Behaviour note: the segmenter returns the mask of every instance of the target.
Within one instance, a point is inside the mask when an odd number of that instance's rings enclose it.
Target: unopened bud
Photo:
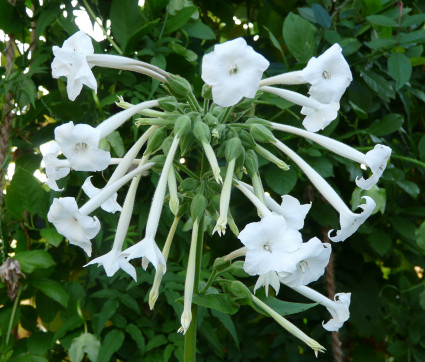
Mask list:
[[[159,99],[158,100],[159,107],[168,112],[172,112],[176,110],[178,106],[178,103],[175,97],[171,96],[167,96]]]
[[[240,130],[238,133],[238,135],[241,140],[242,144],[244,147],[245,148],[250,149],[254,148],[256,144],[254,139],[251,135],[251,134],[244,130]]]
[[[159,149],[162,147],[163,142],[167,135],[165,127],[161,127],[161,128],[155,130],[151,136],[149,137],[146,150],[146,154],[150,154],[154,153]]]
[[[167,79],[168,83],[167,84],[169,88],[171,93],[178,98],[184,98],[188,96],[192,91],[192,88],[189,82],[185,79],[180,76],[176,75],[172,75]]]
[[[246,168],[248,173],[251,177],[257,173],[258,171],[258,159],[256,154],[255,151],[251,150],[249,150],[246,152],[244,165]]]
[[[175,122],[174,127],[174,131],[177,137],[181,138],[187,134],[188,134],[191,128],[191,122],[190,118],[186,115],[181,115]]]
[[[193,220],[199,219],[204,215],[207,204],[208,203],[206,197],[201,194],[197,194],[193,199],[191,205],[191,215]]]
[[[228,162],[239,157],[243,150],[243,147],[241,142],[239,138],[238,137],[234,137],[227,141],[225,148],[225,157],[227,161]]]
[[[208,85],[205,83],[202,88],[202,94],[201,92],[202,97],[206,100],[212,99],[212,87],[209,85]]]
[[[202,143],[209,143],[211,139],[211,137],[210,128],[205,123],[201,121],[197,121],[194,125],[193,132],[194,136]]]
[[[250,128],[250,132],[254,139],[259,142],[266,143],[275,142],[275,138],[273,134],[266,126],[259,124],[253,124]]]

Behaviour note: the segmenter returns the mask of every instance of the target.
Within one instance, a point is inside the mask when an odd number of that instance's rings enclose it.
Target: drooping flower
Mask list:
[[[269,63],[263,56],[256,52],[249,46],[243,38],[239,38],[220,44],[215,45],[214,51],[204,56],[202,63],[202,80],[212,87],[213,102],[223,107],[228,107],[234,105],[240,101],[243,97],[254,98],[259,86],[260,81],[263,73],[268,67]]]
[[[19,261],[9,256],[4,263],[0,267],[0,276],[2,283],[6,285],[9,298],[13,300],[17,297],[20,285],[19,280],[20,277],[26,278],[26,275],[21,271],[21,267]]]
[[[337,193],[325,180],[325,179],[297,154],[279,140],[275,139],[274,145],[294,161],[302,170],[317,189],[340,214],[340,225],[341,229],[337,231],[336,236],[331,236],[332,230],[328,234],[330,239],[335,242],[343,241],[354,233],[372,213],[376,205],[375,201],[371,198],[367,196],[362,196],[366,203],[357,206],[363,210],[360,214],[353,213],[346,205]]]
[[[83,84],[96,91],[97,91],[97,82],[91,70],[92,65],[89,65],[87,61],[86,56],[94,53],[92,42],[90,37],[82,31],[78,31],[64,42],[61,48],[53,45],[53,53],[55,57],[51,65],[52,69],[52,76],[55,78],[59,78],[63,76],[67,77],[67,90],[68,96],[71,101],[74,101],[81,91]]]
[[[68,160],[62,160],[58,159],[58,155],[62,152],[59,146],[55,141],[51,141],[40,146],[40,149],[43,155],[42,163],[45,167],[45,171],[47,178],[46,183],[52,190],[57,191],[62,191],[63,189],[59,188],[56,181],[68,175],[70,171],[70,166]]]
[[[289,228],[283,216],[272,214],[268,214],[261,221],[248,224],[239,234],[239,239],[248,249],[246,255],[244,266],[244,271],[251,275],[258,275],[265,274],[270,271],[281,272],[294,272],[296,269],[296,262],[293,257],[292,253],[298,249],[302,243],[302,239],[301,235],[297,230]]]
[[[328,103],[339,102],[341,97],[352,80],[352,75],[348,64],[342,54],[342,48],[336,43],[317,58],[312,56],[307,65],[299,74],[300,77],[304,79],[304,81],[311,84],[309,91],[310,96],[322,103]]]
[[[289,195],[283,195],[281,206],[272,198],[268,196],[265,197],[267,207],[271,210],[278,214],[282,215],[285,219],[287,223],[288,227],[298,230],[302,229],[304,225],[305,218],[311,207],[311,203],[307,204],[301,205],[298,199]]]
[[[390,147],[381,144],[375,145],[374,149],[365,154],[341,142],[325,136],[306,131],[296,127],[271,122],[271,127],[274,129],[298,135],[309,139],[315,142],[341,156],[347,158],[364,165],[368,166],[372,172],[372,175],[367,179],[361,178],[356,180],[356,185],[366,190],[368,190],[374,186],[382,175],[386,167],[387,163],[392,151]]]
[[[91,217],[81,213],[75,200],[73,197],[66,197],[64,198],[55,198],[51,206],[47,215],[49,222],[53,223],[59,233],[67,238],[69,242],[82,248],[88,256],[91,256],[92,246],[90,240],[96,236],[100,229],[100,223],[97,217]]]
[[[105,211],[110,213],[114,213],[122,210],[121,206],[117,203],[117,193],[114,193],[112,196],[101,205],[101,208]],[[93,185],[91,181],[92,176],[89,176],[85,181],[82,186],[82,188],[85,194],[90,198],[92,198],[102,190],[94,186]]]
[[[338,331],[349,318],[350,316],[349,308],[351,299],[351,293],[336,293],[333,301],[314,290],[306,286],[294,287],[296,286],[289,286],[294,290],[308,298],[326,307],[332,317],[327,323],[322,323],[324,328],[329,331]]]
[[[299,286],[308,284],[319,279],[324,273],[325,269],[328,264],[331,253],[331,245],[328,243],[322,243],[318,238],[314,237],[307,242],[302,244],[298,250],[294,254],[294,259],[298,260],[296,271],[292,273],[278,273],[279,276],[282,283],[291,286]]]
[[[86,124],[80,124],[74,125],[72,121],[55,128],[55,138],[63,153],[68,160],[71,167],[78,171],[99,171],[103,170],[109,165],[111,157],[109,152],[98,149],[100,138],[100,134],[98,130]]]
[[[284,89],[267,86],[264,86],[259,89],[274,94],[295,104],[302,106],[301,114],[306,115],[302,125],[310,132],[316,132],[324,128],[337,118],[339,107],[340,107],[339,102],[322,103],[314,98],[312,97],[307,97],[296,92]]]

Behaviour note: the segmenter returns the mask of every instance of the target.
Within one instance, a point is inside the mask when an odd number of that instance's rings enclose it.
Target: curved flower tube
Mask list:
[[[329,232],[329,238],[335,242],[343,241],[354,233],[359,227],[372,213],[376,205],[375,201],[371,198],[367,196],[362,196],[366,203],[358,206],[364,211],[359,214],[353,213],[345,204],[338,194],[336,192],[319,174],[298,155],[292,150],[277,139],[275,139],[274,145],[294,161],[303,171],[317,189],[340,214],[340,225],[341,229],[337,231],[336,236],[330,236],[333,230]]]
[[[270,63],[261,55],[253,50],[246,42],[243,38],[239,38],[220,44],[215,45],[214,51],[204,56],[202,62],[202,78],[204,82],[212,87],[213,102],[223,107],[228,107],[237,104],[243,97],[254,98],[258,89],[263,72],[267,69]]]
[[[271,122],[272,128],[278,130],[298,135],[307,138],[333,152],[341,156],[362,164],[364,164],[370,168],[372,174],[368,179],[360,178],[356,178],[356,184],[363,189],[368,190],[374,186],[382,175],[386,167],[387,163],[392,151],[390,147],[381,144],[375,145],[374,149],[365,154],[343,143],[328,137],[303,130],[296,127]]]
[[[303,122],[304,127],[309,131],[316,132],[324,128],[337,118],[338,112],[340,106],[338,102],[322,103],[311,97],[309,98],[298,93],[284,89],[266,86],[262,86],[260,90],[274,94],[295,104],[302,106],[301,112],[300,113],[306,116]]]
[[[327,308],[332,317],[327,323],[322,322],[323,328],[329,331],[337,331],[343,326],[344,322],[348,320],[350,316],[349,308],[351,299],[351,293],[336,293],[334,302],[316,291],[306,286],[297,287],[289,286],[293,289],[299,293],[312,300],[321,304]]]
[[[114,213],[122,210],[122,208],[117,202],[117,193],[113,193],[111,197],[101,204],[101,208],[105,211],[110,213]],[[92,176],[89,176],[85,181],[82,186],[82,188],[85,194],[90,198],[92,198],[99,193],[102,189],[100,189],[94,186],[93,185],[91,181]]]

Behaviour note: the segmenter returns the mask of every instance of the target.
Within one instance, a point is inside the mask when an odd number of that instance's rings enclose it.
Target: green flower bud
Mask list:
[[[199,185],[199,183],[195,180],[191,178],[186,178],[180,183],[179,190],[183,192],[192,191],[196,189]]]
[[[248,149],[253,149],[256,145],[254,138],[251,135],[251,134],[244,130],[240,130],[238,134],[238,135],[241,140],[243,146]]]
[[[244,165],[245,166],[248,172],[248,173],[251,177],[257,173],[258,171],[258,159],[256,154],[255,151],[251,150],[249,150],[246,152]]]
[[[250,275],[245,272],[243,268],[244,262],[244,261],[239,260],[241,261],[236,261],[232,263],[230,269],[231,267],[230,272],[238,277],[249,277]]]
[[[149,154],[155,153],[159,148],[161,148],[164,141],[167,135],[165,127],[158,128],[160,129],[155,130],[153,134],[149,137],[147,144],[146,153]]]
[[[166,156],[164,155],[156,155],[148,160],[150,161],[148,162],[154,162],[155,164],[152,168],[153,171],[158,173],[162,172],[163,167],[165,162]]]
[[[212,99],[212,87],[206,84],[204,84],[202,88],[202,94],[201,92],[202,97],[206,100]]]
[[[172,75],[167,79],[168,83],[167,84],[171,93],[176,97],[179,98],[184,98],[188,96],[192,91],[192,88],[189,82],[185,79],[180,76],[176,75]]]
[[[231,264],[232,263],[228,260],[223,259],[225,258],[219,258],[215,259],[213,266],[214,269],[219,272],[224,270],[228,268]]]
[[[171,145],[173,141],[173,137],[171,136],[169,136],[165,138],[162,143],[162,149],[165,155],[167,155],[171,146]]]
[[[159,107],[164,110],[168,112],[172,112],[176,110],[178,106],[178,103],[175,97],[171,96],[166,96],[168,97],[165,97],[158,99]]]
[[[230,292],[238,298],[244,299],[246,298],[250,300],[252,299],[252,294],[250,291],[242,282],[238,281],[234,281],[233,283],[232,281],[230,288]]]
[[[254,118],[249,118],[245,123],[249,125],[254,124],[259,124],[263,125],[267,127],[271,127],[271,122],[270,122],[267,120],[256,117],[252,117]]]
[[[201,121],[197,121],[194,125],[193,133],[196,138],[202,143],[210,143],[211,137],[210,129],[205,123]]]
[[[205,210],[207,206],[207,199],[201,194],[196,194],[192,201],[191,206],[191,215],[193,220],[200,219],[204,214]]]
[[[246,98],[244,99],[236,105],[234,106],[233,111],[237,113],[240,112],[246,111],[255,101],[255,98]]]
[[[225,157],[227,161],[228,162],[239,157],[243,150],[243,147],[241,142],[239,138],[235,137],[233,138],[232,138],[226,142],[225,151]]]
[[[190,118],[186,115],[181,115],[175,122],[174,127],[174,131],[177,137],[181,138],[187,134],[188,134],[191,128],[191,122]]]
[[[222,124],[217,124],[217,125],[211,132],[211,133],[213,137],[218,139],[222,136],[224,132],[226,127]]]
[[[204,118],[204,120],[208,126],[214,126],[218,124],[218,119],[210,113],[207,113]]]
[[[268,128],[263,125],[259,124],[253,124],[250,128],[250,132],[254,139],[259,142],[265,143],[274,142],[275,138],[273,134]]]

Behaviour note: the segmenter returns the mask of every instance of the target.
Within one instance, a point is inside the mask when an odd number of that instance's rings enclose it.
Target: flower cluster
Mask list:
[[[197,100],[189,83],[184,79],[144,62],[120,56],[94,53],[90,37],[79,31],[53,51],[55,57],[52,64],[53,77],[68,77],[67,90],[70,100],[74,100],[85,85],[96,91],[97,85],[91,69],[95,66],[134,71],[161,81],[170,96],[133,105],[120,100],[117,105],[124,109],[96,126],[68,122],[55,128],[55,139],[42,148],[48,184],[52,190],[60,191],[57,181],[67,176],[71,170],[96,172],[117,165],[109,180],[102,189],[94,187],[89,176],[81,187],[89,199],[81,208],[73,197],[55,198],[47,217],[69,242],[80,247],[91,257],[92,241],[101,228],[98,218],[90,215],[99,207],[108,212],[120,214],[113,245],[111,251],[90,261],[87,265],[96,264],[103,266],[107,275],[112,277],[120,268],[136,280],[138,275],[131,261],[139,257],[145,270],[150,262],[157,269],[149,300],[150,308],[154,307],[173,238],[180,219],[189,219],[193,228],[186,277],[183,312],[179,332],[186,333],[192,322],[191,306],[193,293],[205,294],[216,278],[235,258],[244,256],[243,270],[250,275],[258,277],[252,293],[264,285],[267,297],[270,285],[278,295],[281,283],[327,308],[332,317],[323,327],[330,331],[337,331],[349,317],[350,293],[339,293],[331,300],[307,286],[323,276],[331,254],[331,244],[316,237],[304,242],[301,231],[312,204],[302,204],[291,195],[283,195],[281,205],[264,192],[258,162],[258,154],[284,171],[290,166],[275,154],[280,151],[300,168],[315,187],[339,214],[340,229],[328,232],[330,241],[339,242],[351,237],[373,212],[376,201],[365,195],[358,214],[353,212],[329,183],[303,159],[276,136],[273,130],[306,138],[338,155],[368,167],[373,175],[356,179],[357,186],[367,190],[375,185],[384,171],[391,152],[389,147],[380,144],[365,154],[341,142],[316,133],[336,119],[342,96],[352,79],[350,68],[343,56],[341,46],[335,44],[318,57],[310,60],[304,69],[262,79],[269,62],[240,38],[216,45],[213,51],[204,56],[202,64],[203,106]],[[244,246],[214,263],[214,271],[203,289],[194,291],[199,242],[208,226],[203,222],[205,215],[216,222],[212,229],[220,235],[225,234],[228,225]],[[145,236],[137,243],[123,250],[124,241],[130,223],[140,178],[155,166],[161,170],[146,224]],[[264,92],[274,94],[300,106],[305,130],[252,116],[255,102]],[[112,158],[109,152],[99,148],[100,141],[136,115],[142,116],[135,123],[145,131],[121,159]],[[249,224],[239,233],[229,207],[233,187],[238,189],[253,203],[261,220]],[[271,309],[246,288],[245,293],[281,325],[316,351],[323,351],[323,347]],[[166,198],[175,217],[161,253],[155,238]],[[175,161],[183,151],[187,157],[204,158],[210,169],[191,170]],[[308,96],[275,85],[308,84]],[[117,204],[117,191],[131,181],[123,206]],[[181,173],[193,179],[193,188],[187,181],[184,188]]]

